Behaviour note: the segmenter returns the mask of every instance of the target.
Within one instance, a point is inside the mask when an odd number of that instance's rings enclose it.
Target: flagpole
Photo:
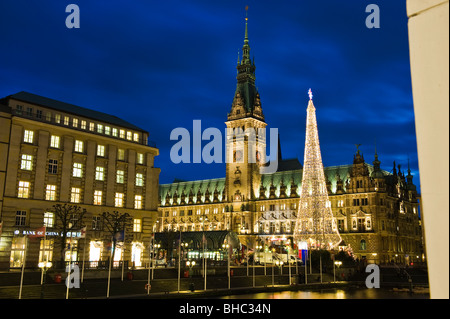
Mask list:
[[[46,254],[45,255],[46,249],[46,227],[44,227],[44,233],[43,250],[43,254],[42,258],[43,266],[41,269],[41,287],[43,284],[44,274],[44,270],[48,261],[45,260]]]
[[[86,246],[86,235],[84,232],[84,239],[83,256],[82,270],[81,279],[81,283],[83,283],[84,277],[85,260]]]
[[[28,238],[29,237],[25,236],[25,245],[24,258],[22,266],[21,278],[20,282],[19,297],[18,299],[21,299],[22,293],[23,281],[24,271],[26,260],[28,244]]]
[[[153,233],[152,234],[149,241],[149,266],[148,275],[147,290],[147,294],[149,294],[150,286],[151,266],[152,268],[152,256],[151,245],[152,241]]]
[[[72,232],[70,232],[70,239],[69,243],[70,247],[69,264],[69,266],[66,281],[66,299],[70,298],[69,297],[69,289],[70,285],[69,282],[71,270],[72,258],[72,246],[73,248],[72,241]]]
[[[111,269],[111,264],[113,256],[112,257],[113,247],[113,239],[111,236],[111,250],[109,262],[108,280],[107,291],[107,298],[109,298],[110,289],[110,285]]]
[[[320,278],[322,284],[322,262],[321,253],[320,255]]]
[[[253,259],[252,269],[253,281],[253,287],[255,287],[255,262],[257,250],[258,249],[254,250]]]
[[[249,275],[249,255],[248,257],[249,251],[248,246],[246,246],[246,255],[247,271],[247,278]],[[248,245],[248,242],[247,243]]]
[[[287,255],[289,271],[289,285],[291,285],[292,284],[291,279],[291,269],[290,254],[290,247],[288,247],[288,251]]]
[[[232,249],[231,244],[229,238],[229,232],[227,235],[227,246],[228,244],[227,250],[227,254],[228,258],[227,262],[228,276],[228,289],[230,289],[231,283],[230,284],[231,280],[230,265],[230,257]]]
[[[307,284],[307,260],[306,260],[308,256],[309,259],[309,252],[307,248],[305,258],[304,257],[305,270],[305,284]]]
[[[125,249],[125,229],[124,227],[123,234],[123,242],[122,257],[121,255],[122,259],[122,269],[121,280],[123,283],[124,271],[124,265]]]
[[[204,263],[204,289],[206,292],[207,278],[207,265],[205,252],[206,246],[206,239],[205,235],[203,235],[204,237],[203,251]]]
[[[179,237],[179,245],[178,262],[178,293],[180,293],[180,285],[181,267],[181,228],[180,226]]]
[[[153,281],[154,277],[154,274],[156,258],[155,253],[155,237],[153,233],[152,242],[152,255],[151,272],[151,278]]]

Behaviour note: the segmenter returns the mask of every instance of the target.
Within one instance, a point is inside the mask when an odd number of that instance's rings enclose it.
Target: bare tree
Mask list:
[[[123,241],[125,241],[124,234],[125,230],[129,229],[132,224],[132,220],[131,216],[127,213],[120,213],[117,211],[113,211],[112,213],[108,212],[103,212],[101,216],[102,216],[103,224],[108,237],[112,242],[112,255],[114,259],[115,248],[116,250],[117,241],[121,239],[123,233]]]
[[[66,242],[68,234],[72,237],[74,232],[80,231],[82,227],[86,226],[82,223],[87,210],[76,205],[64,204],[55,204],[47,211],[54,213],[55,217],[55,222],[53,228],[55,231],[59,232],[60,236],[55,237],[57,242],[60,246],[60,259],[61,263],[64,263],[64,252],[67,247]]]

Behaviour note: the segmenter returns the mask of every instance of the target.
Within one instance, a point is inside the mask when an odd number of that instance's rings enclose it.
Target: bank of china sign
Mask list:
[[[17,230],[17,228],[14,232],[14,235],[35,236],[38,237],[43,237],[44,235],[44,230]],[[83,232],[80,231],[76,232],[68,232],[66,233],[66,237],[74,237],[72,238],[82,237],[82,233]],[[58,232],[54,231],[46,231],[44,236],[63,236],[63,233]]]

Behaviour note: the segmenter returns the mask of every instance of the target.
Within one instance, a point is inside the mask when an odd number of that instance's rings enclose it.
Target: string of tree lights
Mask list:
[[[335,247],[342,241],[334,219],[329,199],[320,149],[319,139],[315,108],[313,102],[311,88],[309,91],[309,101],[307,109],[307,118],[302,185],[298,209],[298,215],[294,231],[294,239],[297,243],[302,242],[306,242],[310,248],[330,249]]]

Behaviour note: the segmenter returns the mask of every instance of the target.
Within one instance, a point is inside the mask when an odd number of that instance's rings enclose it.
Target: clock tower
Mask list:
[[[261,105],[260,96],[255,84],[255,68],[254,59],[250,59],[250,49],[248,37],[248,20],[246,16],[245,21],[245,31],[244,44],[242,50],[242,59],[238,59],[237,68],[237,85],[231,108],[225,123],[227,127],[226,148],[226,192],[231,214],[231,229],[239,234],[248,234],[253,232],[254,219],[252,214],[255,210],[253,202],[255,198],[255,191],[259,191],[261,177],[260,172],[260,166],[266,162],[266,136],[265,131],[266,125]]]

